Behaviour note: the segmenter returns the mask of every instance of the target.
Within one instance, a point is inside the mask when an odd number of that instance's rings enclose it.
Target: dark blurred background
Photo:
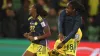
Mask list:
[[[27,32],[29,29],[28,24],[27,26],[29,14],[29,8],[32,4],[36,4],[37,3],[43,6],[43,7],[48,13],[48,15],[46,17],[47,20],[51,30],[52,35],[49,38],[49,40],[56,40],[58,38],[58,34],[57,21],[59,15],[62,10],[62,9],[66,8],[67,3],[72,0],[0,0],[0,46],[2,46],[1,49],[3,48],[4,42],[6,43],[10,42],[11,44],[11,42],[16,43],[20,43],[21,40],[23,42],[21,42],[22,44],[27,43],[29,44],[29,41],[28,43],[26,39],[26,43],[25,41],[24,43],[25,39],[23,36],[23,33]],[[78,1],[82,4],[83,4],[85,8],[85,12],[82,18],[82,24],[81,28],[83,33],[83,36],[82,41],[99,42],[100,40],[100,0],[76,0]],[[26,48],[26,46],[23,46],[23,48]],[[8,54],[7,56],[9,56]],[[20,56],[19,54],[18,56]]]

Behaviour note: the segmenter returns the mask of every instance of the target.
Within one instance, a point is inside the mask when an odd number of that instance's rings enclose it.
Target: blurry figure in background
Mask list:
[[[87,40],[88,42],[88,31],[87,33],[88,29],[88,24],[89,26],[88,19],[88,15],[89,17],[88,12],[89,11],[88,4],[88,0],[82,0],[80,1],[82,5],[83,4],[85,8],[85,11],[82,17],[82,24],[81,28],[83,35],[82,41],[83,40]]]
[[[88,1],[89,9],[89,13],[88,11],[89,15],[89,23],[90,23],[88,27],[88,37],[89,41],[99,41],[99,36],[100,38],[99,34],[100,32],[99,28],[100,30],[100,15],[99,10],[100,12],[99,7],[100,6],[99,3],[100,5],[99,0],[94,0],[96,1],[92,0],[90,0]]]
[[[57,30],[58,32],[57,25],[57,21],[58,17],[57,12],[54,8],[50,8],[49,11],[49,12],[46,18],[50,27],[51,33],[52,33],[49,39],[51,39],[56,40],[57,38],[58,33]]]
[[[58,15],[60,15],[60,13],[61,13],[63,9],[65,9],[67,5],[66,4],[70,1],[68,0],[59,0],[59,4],[58,2],[59,7],[58,11]]]
[[[3,9],[2,11],[3,0],[0,0],[0,37],[4,36],[3,35],[2,28],[2,19],[3,17],[2,18],[3,14],[2,16],[3,12],[2,14]]]
[[[94,0],[96,1],[92,0],[90,0],[88,1],[89,9],[89,15],[92,16],[96,16],[98,14],[99,8],[98,10],[99,6],[99,0]],[[94,10],[94,8],[95,8],[95,9]]]
[[[59,9],[59,4],[60,0],[48,0],[49,7],[56,8],[54,9],[58,11]]]
[[[12,0],[12,2],[13,8],[12,6],[13,10],[15,10],[15,11],[20,9],[21,5],[20,0]]]
[[[70,1],[68,0],[60,0],[59,5],[61,8],[66,8],[67,5],[66,4]]]
[[[100,27],[94,27],[90,25],[88,28],[88,37],[89,41],[95,42],[99,41],[100,28]]]
[[[38,2],[36,3],[40,5],[44,7],[43,8],[47,13],[49,11],[48,2],[48,0],[39,0],[35,1]]]
[[[30,2],[30,6],[31,6],[36,2],[33,0],[29,0]]]
[[[29,20],[30,24],[29,23],[30,28],[30,32],[28,33],[24,33],[24,37],[25,37],[30,40],[31,44],[30,45],[23,55],[24,56],[49,56],[48,51],[49,51],[47,47],[47,36],[48,38],[51,34],[50,29],[48,23],[45,18],[45,16],[48,14],[46,12],[41,5],[37,4],[33,5],[30,9],[30,15],[31,15],[28,20]]]
[[[27,32],[28,30],[29,32],[28,27],[28,23],[29,11],[30,1],[28,0],[21,0],[21,8],[17,11],[16,12],[16,17],[18,25],[17,24],[18,29],[18,33],[19,37],[23,37],[23,33]]]
[[[15,13],[13,9],[12,8],[12,0],[8,0],[6,1],[7,3],[5,10],[4,8],[5,14],[3,17],[3,24],[2,22],[3,26],[3,32],[5,37],[16,37],[17,35],[17,30],[16,32],[17,28],[17,24],[16,21],[14,17],[15,17]]]
[[[100,21],[100,16],[93,17],[93,18],[91,17],[91,18],[89,18],[89,23],[91,24],[88,26],[88,39],[89,41],[96,42],[99,41],[99,37],[100,37],[100,22],[99,22]],[[97,21],[95,21],[96,19],[99,19]],[[99,14],[98,14],[99,15]],[[94,20],[95,19],[95,20]]]

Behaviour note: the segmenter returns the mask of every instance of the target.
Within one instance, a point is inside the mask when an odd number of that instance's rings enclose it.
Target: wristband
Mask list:
[[[38,40],[38,37],[34,37],[34,40]]]

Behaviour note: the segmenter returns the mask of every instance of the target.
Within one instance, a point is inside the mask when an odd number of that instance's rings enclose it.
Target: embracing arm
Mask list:
[[[59,16],[58,19],[58,27],[59,35],[59,39],[62,41],[64,38],[62,24],[63,26],[64,16],[66,14],[64,9]]]
[[[58,19],[58,28],[59,34],[62,34],[63,32],[63,28],[62,27],[64,19],[65,11],[63,10],[59,16]]]
[[[44,39],[50,36],[51,34],[49,26],[45,26],[47,27],[44,27],[44,34],[40,36],[36,36],[38,37],[38,40],[43,39]]]

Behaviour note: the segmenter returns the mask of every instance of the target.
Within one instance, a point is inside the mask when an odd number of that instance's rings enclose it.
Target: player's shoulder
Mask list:
[[[60,15],[63,15],[61,16],[66,15],[66,10],[65,9],[61,11]]]
[[[43,21],[43,18],[39,15],[37,18],[40,22]]]
[[[76,19],[80,19],[78,18],[82,19],[82,15],[79,15],[81,14],[77,12],[76,15]]]
[[[33,17],[31,15],[28,19],[29,22]]]
[[[66,10],[64,8],[62,11],[61,9],[61,14],[64,13],[66,13]]]
[[[46,21],[46,18],[42,17],[40,15],[36,18],[40,21],[38,22]]]
[[[43,21],[47,21],[46,18],[47,17],[44,17],[38,16],[38,19],[41,23]]]

